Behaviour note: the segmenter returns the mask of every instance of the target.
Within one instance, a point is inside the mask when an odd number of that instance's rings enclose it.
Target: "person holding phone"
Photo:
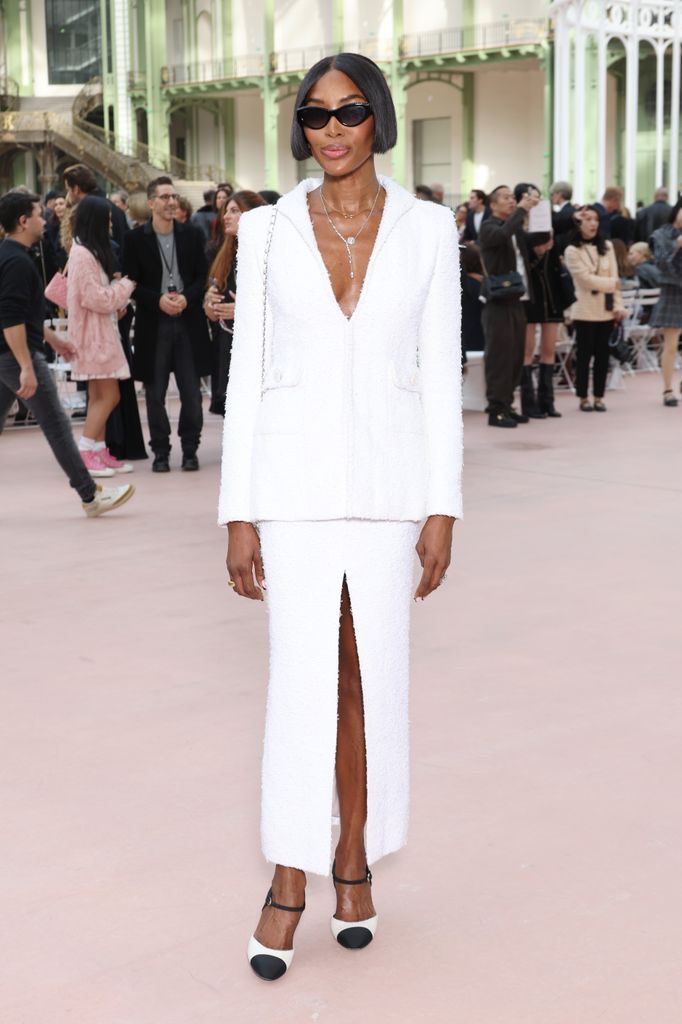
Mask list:
[[[603,400],[609,364],[609,339],[615,323],[625,317],[616,258],[612,243],[601,233],[599,210],[593,205],[586,205],[575,213],[576,226],[570,237],[564,255],[565,264],[572,277],[576,293],[576,300],[571,313],[575,331],[577,352],[575,385],[581,412],[606,412],[606,406]],[[589,373],[592,366],[594,404],[589,401]]]
[[[204,310],[210,322],[213,341],[210,412],[225,416],[225,399],[229,373],[237,283],[236,279],[238,242],[237,234],[241,213],[266,205],[265,199],[256,192],[244,190],[233,194],[227,202],[223,215],[224,241],[213,262],[209,274],[209,287],[204,300]]]

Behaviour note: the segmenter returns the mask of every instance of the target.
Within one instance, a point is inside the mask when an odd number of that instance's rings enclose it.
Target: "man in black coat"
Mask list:
[[[478,242],[481,226],[491,215],[491,211],[487,203],[487,198],[484,191],[477,189],[471,190],[468,202],[468,209],[465,228],[462,238],[462,242]]]
[[[83,198],[88,195],[93,195],[106,199],[109,204],[112,224],[112,238],[118,247],[122,247],[125,235],[129,230],[128,222],[124,212],[107,198],[104,192],[98,186],[94,172],[84,164],[76,164],[67,168],[64,172],[64,184],[67,194],[67,202],[73,207]]]
[[[668,191],[666,187],[661,187],[656,190],[653,203],[639,210],[636,216],[636,241],[649,243],[651,236],[659,227],[668,222],[672,207],[668,202]]]
[[[485,369],[488,422],[491,427],[516,427],[518,423],[528,423],[528,417],[515,411],[512,407],[514,391],[520,382],[524,363],[526,316],[522,300],[530,298],[530,274],[524,232],[524,222],[527,211],[538,202],[537,193],[526,192],[517,204],[512,190],[503,184],[492,191],[489,198],[491,217],[481,225],[479,244],[485,275],[490,277],[515,271],[521,275],[525,288],[524,295],[485,303],[482,316],[485,339]]]
[[[202,306],[208,271],[201,231],[190,224],[179,224],[174,218],[178,197],[170,177],[162,176],[149,183],[148,194],[152,217],[150,221],[128,233],[125,239],[123,253],[123,272],[138,284],[132,297],[136,304],[134,336],[134,376],[144,382],[152,451],[155,456],[152,467],[155,472],[170,471],[171,429],[165,406],[165,402],[170,373],[174,373],[180,395],[181,407],[178,429],[182,447],[182,470],[199,469],[197,454],[203,422],[200,376],[210,372],[209,333]]]
[[[568,182],[559,181],[552,184],[550,190],[550,197],[553,208],[552,217],[552,227],[555,245],[559,254],[562,254],[568,243],[568,239],[577,226],[574,216],[578,208],[571,202],[573,191],[572,185]]]

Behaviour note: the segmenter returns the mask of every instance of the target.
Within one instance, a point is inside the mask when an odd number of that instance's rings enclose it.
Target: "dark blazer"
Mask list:
[[[552,213],[552,226],[555,244],[561,254],[565,248],[569,237],[576,226],[576,223],[573,218],[578,207],[569,202],[563,206],[560,211]]]
[[[159,303],[161,296],[162,266],[160,252],[151,221],[126,233],[123,249],[123,273],[136,282],[137,286],[132,297],[136,304],[133,369],[135,378],[144,382],[152,380],[160,314]],[[174,222],[175,241],[179,268],[183,283],[183,292],[188,304],[180,318],[190,336],[197,373],[202,376],[211,372],[210,338],[202,304],[207,282],[208,269],[204,249],[203,235],[193,225]]]
[[[467,213],[466,224],[462,238],[462,242],[478,242],[479,234],[476,230],[474,216],[474,211],[470,209]],[[491,215],[490,207],[485,206],[483,213],[483,219],[481,223],[481,228],[485,221],[489,219]]]
[[[636,215],[636,241],[643,241],[648,243],[651,236],[654,232],[665,223],[668,222],[672,207],[665,201],[659,200],[639,210]]]
[[[532,283],[524,229],[525,211],[520,207],[505,221],[492,216],[481,225],[479,245],[486,275],[493,275],[507,273],[517,269],[516,255],[512,239],[515,238],[524,262],[529,295],[532,301]]]

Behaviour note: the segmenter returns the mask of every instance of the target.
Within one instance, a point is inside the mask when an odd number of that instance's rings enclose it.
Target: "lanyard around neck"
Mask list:
[[[174,285],[173,269],[173,264],[175,261],[175,236],[174,230],[171,232],[172,236],[172,243],[170,265],[166,258],[162,241],[161,243],[159,234],[157,232],[157,240],[160,254],[169,278],[169,285]]]

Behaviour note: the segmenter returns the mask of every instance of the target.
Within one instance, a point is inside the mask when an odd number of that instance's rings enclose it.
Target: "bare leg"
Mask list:
[[[120,400],[120,393],[118,380],[114,379],[90,380],[88,386],[88,409],[83,431],[83,435],[91,440],[98,441],[103,441],[105,437],[105,431],[107,419]]]
[[[344,579],[341,600],[341,611],[339,645],[339,692],[336,767],[336,779],[340,810],[341,830],[336,852],[336,875],[348,879],[359,879],[365,876],[366,858],[364,839],[364,831],[367,815],[367,784],[364,715],[361,676],[348,587]],[[345,921],[358,921],[374,916],[370,884],[349,886],[337,884],[337,907],[335,917]]]
[[[559,323],[543,323],[541,330],[540,362],[544,364],[554,365],[556,353],[556,347]]]
[[[288,950],[293,948],[293,937],[302,914],[283,911],[266,906],[262,911],[254,936],[261,944],[271,949],[279,949]],[[276,865],[272,883],[273,900],[285,906],[303,906],[305,899],[306,875],[302,870]]]
[[[663,351],[661,355],[661,363],[664,387],[664,390],[672,390],[673,374],[675,361],[676,359],[680,333],[680,328],[667,328],[663,329],[664,341]]]
[[[529,323],[526,328],[525,343],[524,366],[532,366],[536,342],[536,332],[537,324],[533,323]]]

